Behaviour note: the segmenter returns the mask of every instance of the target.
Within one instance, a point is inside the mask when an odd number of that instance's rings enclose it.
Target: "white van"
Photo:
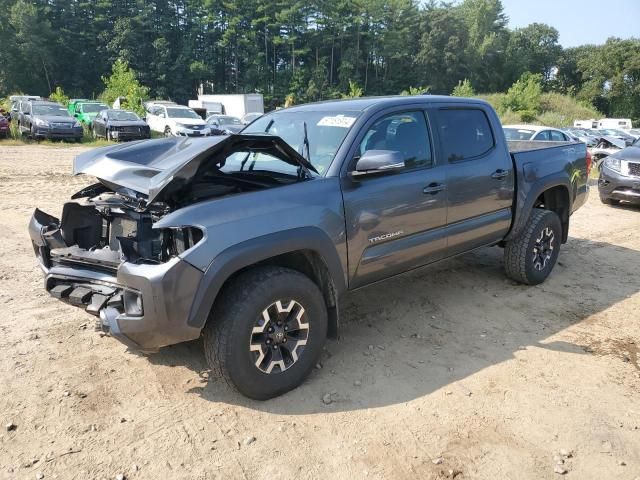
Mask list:
[[[613,118],[604,118],[599,120],[598,125],[598,129],[606,129],[610,128],[615,129],[629,129],[633,128],[631,119]]]
[[[590,119],[588,120],[575,120],[574,123],[574,128],[593,129],[597,129],[598,127],[598,120],[594,119]]]

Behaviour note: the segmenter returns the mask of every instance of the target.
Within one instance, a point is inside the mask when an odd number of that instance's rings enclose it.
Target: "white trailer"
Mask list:
[[[199,95],[197,101],[205,103],[217,103],[222,104],[224,108],[223,112],[217,112],[236,117],[240,119],[248,113],[264,113],[264,102],[262,94],[253,93],[251,94],[222,94],[218,95],[212,94]]]
[[[216,114],[222,114],[224,110],[224,106],[221,102],[201,100],[200,98],[197,100],[188,100],[188,106],[193,109],[197,111],[204,110],[206,111],[206,117]]]
[[[629,129],[633,128],[631,119],[617,118],[603,118],[598,121],[598,128],[603,129],[611,128],[614,129]]]
[[[575,128],[596,129],[598,128],[598,120],[594,119],[589,119],[587,120],[575,120],[574,122],[574,126]]]

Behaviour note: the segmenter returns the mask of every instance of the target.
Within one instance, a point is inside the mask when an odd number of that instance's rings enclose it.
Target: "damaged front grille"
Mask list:
[[[46,289],[54,297],[75,306],[85,308],[88,313],[98,316],[100,311],[107,306],[114,308],[120,312],[124,311],[123,292],[123,288],[94,284],[87,282],[79,282],[56,278],[48,278]]]

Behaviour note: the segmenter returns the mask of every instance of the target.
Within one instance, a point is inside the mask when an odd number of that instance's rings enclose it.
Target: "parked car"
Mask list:
[[[10,121],[8,116],[0,115],[0,137],[7,138],[10,136]]]
[[[91,127],[93,121],[100,111],[110,108],[107,105],[101,102],[79,99],[74,99],[69,102],[68,108],[69,112],[82,124],[88,127]]]
[[[151,102],[146,104],[146,120],[151,130],[163,134],[167,137],[176,136],[198,137],[203,136],[207,136],[212,134],[210,126],[191,108],[173,103],[159,102]]]
[[[25,106],[28,101],[37,100],[41,100],[41,96],[31,95],[15,95],[9,97],[11,105],[10,107],[11,111],[10,120],[18,122],[21,113],[20,106],[21,102],[25,101]]]
[[[22,134],[27,135],[34,139],[63,139],[80,141],[83,136],[83,128],[79,121],[72,117],[70,115],[65,107],[57,103],[45,101],[30,101],[24,103],[19,123],[19,129]]]
[[[600,168],[598,184],[599,193],[601,201],[606,204],[613,205],[620,203],[622,201],[640,204],[640,139],[630,146],[613,153],[604,159]]]
[[[558,129],[544,126],[528,125],[505,125],[503,128],[505,136],[507,140],[542,141],[571,141],[572,139],[564,132]]]
[[[248,113],[242,117],[241,122],[246,125],[251,123],[258,118],[259,118],[264,115],[264,113],[258,112],[251,112],[249,113]]]
[[[597,133],[602,136],[607,136],[617,138],[624,141],[627,146],[631,145],[635,140],[633,136],[624,131],[619,129],[607,128],[604,128],[597,130]]]
[[[231,134],[240,132],[245,126],[241,121],[241,120],[235,117],[226,115],[212,115],[206,118],[206,123],[215,129],[220,130],[225,134]]]
[[[585,129],[575,128],[563,128],[562,131],[578,141],[585,143],[588,147],[592,147],[596,145],[598,138],[595,134],[590,131]]]
[[[637,140],[640,139],[640,129],[629,129],[631,130],[627,130],[627,133],[632,136]]]
[[[93,127],[92,129],[94,138],[105,138],[108,140],[121,141],[146,139],[150,138],[150,129],[146,122],[141,119],[136,113],[130,111],[114,109],[100,111],[93,121]]]
[[[315,366],[327,336],[338,332],[338,299],[343,293],[476,248],[495,245],[504,247],[505,271],[511,279],[534,286],[548,278],[568,237],[570,215],[587,201],[589,164],[584,143],[565,143],[547,147],[543,142],[516,142],[521,151],[509,150],[496,112],[482,100],[427,95],[409,97],[365,98],[297,106],[266,114],[237,135],[202,138],[167,138],[94,149],[75,157],[73,171],[96,177],[100,182],[80,191],[63,207],[61,220],[36,209],[29,223],[30,236],[50,293],[99,317],[99,325],[132,348],[152,352],[163,346],[203,337],[206,357],[212,369],[247,396],[257,399],[272,398],[298,386]]]

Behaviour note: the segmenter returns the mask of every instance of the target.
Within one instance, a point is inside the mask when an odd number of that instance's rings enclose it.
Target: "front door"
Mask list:
[[[404,161],[404,168],[385,174],[369,175],[357,178],[345,176],[342,183],[346,222],[350,286],[354,288],[397,274],[442,258],[446,250],[445,226],[446,222],[446,165],[437,165],[434,159],[427,119],[422,109],[383,114],[372,120],[361,136],[350,168],[353,169],[358,158],[368,150],[383,150],[400,152]]]

